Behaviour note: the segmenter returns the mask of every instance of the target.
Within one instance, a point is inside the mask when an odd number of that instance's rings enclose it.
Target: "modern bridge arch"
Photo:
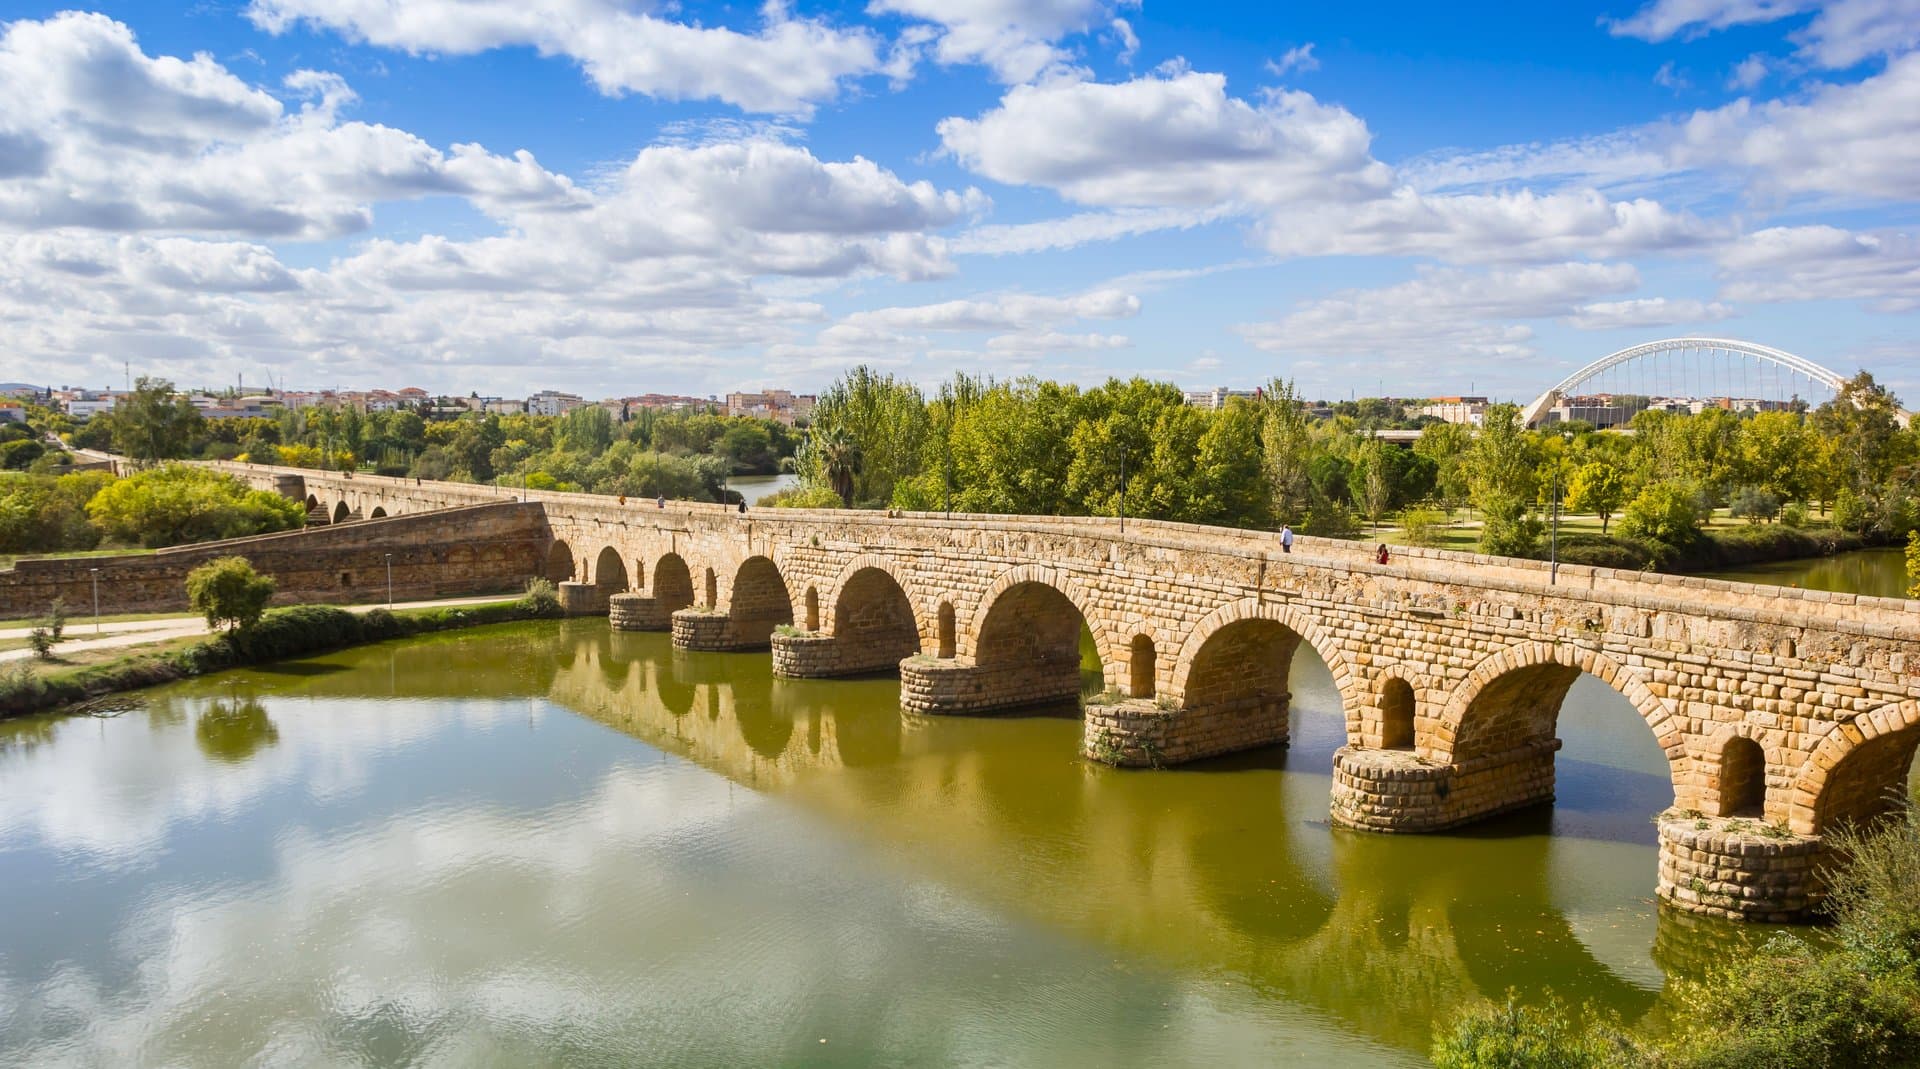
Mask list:
[[[1844,378],[1834,371],[1806,359],[1769,346],[1734,339],[1684,337],[1649,342],[1619,350],[1589,364],[1558,382],[1529,404],[1523,412],[1523,420],[1528,425],[1537,424],[1558,399],[1568,396],[1581,384],[1615,367],[1637,360],[1669,352],[1710,351],[1727,352],[1780,367],[1819,383],[1837,392],[1844,383]]]

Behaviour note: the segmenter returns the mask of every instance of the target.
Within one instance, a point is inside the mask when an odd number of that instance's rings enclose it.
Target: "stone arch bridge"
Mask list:
[[[1080,697],[1079,640],[1084,625],[1099,652],[1106,691],[1084,705],[1085,756],[1119,766],[1161,766],[1287,741],[1290,663],[1303,643],[1326,663],[1342,698],[1348,743],[1335,754],[1332,820],[1379,832],[1433,832],[1552,800],[1559,705],[1576,677],[1590,672],[1627,697],[1665,753],[1675,801],[1660,820],[1660,897],[1684,909],[1748,919],[1799,919],[1816,903],[1824,836],[1840,825],[1874,819],[1896,803],[1920,740],[1920,603],[1614,570],[1547,564],[1442,551],[1402,550],[1383,566],[1360,544],[1304,539],[1286,554],[1272,534],[1157,522],[1102,519],[797,510],[738,511],[724,506],[535,491],[552,534],[545,569],[574,611],[611,612],[614,627],[669,630],[680,647],[716,650],[771,649],[777,673],[810,677],[898,671],[904,707],[933,714],[976,714],[1073,701]],[[304,499],[330,516],[390,516],[520,497],[520,490],[223,464],[255,485]]]

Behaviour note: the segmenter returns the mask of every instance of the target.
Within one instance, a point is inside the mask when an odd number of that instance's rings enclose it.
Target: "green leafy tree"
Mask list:
[[[1910,532],[1905,554],[1907,576],[1909,580],[1907,594],[1908,598],[1920,598],[1920,531]]]
[[[188,456],[188,446],[203,424],[202,418],[186,396],[178,394],[171,381],[143,376],[136,380],[134,390],[120,401],[107,417],[114,450],[141,463],[152,463]]]
[[[1473,441],[1471,428],[1460,424],[1440,422],[1424,426],[1413,448],[1414,453],[1429,460],[1434,466],[1434,493],[1449,509],[1469,500],[1471,488],[1465,461]]]
[[[304,504],[267,491],[253,490],[235,477],[205,469],[173,464],[147,470],[104,487],[87,502],[86,509],[95,526],[109,538],[156,547],[294,529],[304,524]]]
[[[913,385],[863,365],[850,370],[819,395],[814,412],[815,428],[843,432],[854,441],[862,461],[854,475],[852,501],[889,503],[895,484],[918,474],[930,421],[923,395]],[[832,484],[824,469],[807,473],[818,482]]]
[[[1531,509],[1537,490],[1538,451],[1521,422],[1519,407],[1509,404],[1494,404],[1485,410],[1481,432],[1467,453],[1466,463],[1472,500],[1482,514],[1483,526],[1479,545],[1484,553],[1512,556],[1532,556],[1544,526]]]
[[[817,432],[815,440],[816,455],[827,484],[840,498],[844,507],[852,508],[858,479],[864,468],[864,456],[858,441],[843,428],[834,427],[823,432]]]
[[[1278,522],[1304,525],[1305,516],[1312,506],[1314,487],[1309,471],[1312,454],[1311,436],[1307,418],[1298,399],[1292,382],[1274,379],[1264,392],[1260,430],[1262,470],[1266,480],[1274,519]]]
[[[592,404],[574,408],[561,417],[555,436],[556,446],[563,450],[596,454],[604,452],[614,439],[614,422],[611,413],[602,405]]]
[[[1602,521],[1602,534],[1606,533],[1611,519],[1625,501],[1628,490],[1625,473],[1609,460],[1594,460],[1583,464],[1574,470],[1568,482],[1567,509],[1577,513],[1594,513]]]
[[[274,592],[276,584],[272,577],[259,575],[245,557],[229,556],[214,559],[193,569],[187,576],[186,587],[190,608],[205,618],[209,626],[232,634],[247,630],[258,622]]]
[[[1769,492],[1783,502],[1806,501],[1812,496],[1820,478],[1819,468],[1823,459],[1817,432],[1797,412],[1771,411],[1755,414],[1741,426],[1739,438],[1740,480]]]
[[[1622,519],[1622,534],[1626,537],[1654,542],[1667,547],[1683,547],[1696,539],[1700,531],[1701,517],[1698,494],[1690,485],[1674,482],[1660,482],[1647,486],[1627,506]]]
[[[1764,488],[1753,486],[1743,486],[1734,490],[1730,498],[1730,511],[1732,516],[1746,519],[1751,525],[1770,521],[1779,513],[1781,505],[1779,497]]]

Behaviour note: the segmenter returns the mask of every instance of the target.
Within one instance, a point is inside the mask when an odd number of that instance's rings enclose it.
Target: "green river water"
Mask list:
[[[1326,816],[1331,755],[1343,733],[1336,692],[1310,652],[1295,667],[1294,744],[1174,771],[1116,771],[1082,761],[1073,717],[925,718],[900,711],[895,680],[774,680],[767,655],[675,652],[664,635],[611,633],[603,620],[505,626],[366,648],[160,688],[120,715],[33,718],[0,725],[0,1064],[27,1065],[529,1065],[821,1066],[1422,1065],[1433,1023],[1461,1001],[1516,989],[1658,1022],[1664,987],[1763,933],[1657,909],[1652,815],[1671,802],[1661,751],[1631,708],[1596,679],[1579,680],[1562,711],[1557,803],[1448,835],[1389,837],[1331,829]]]

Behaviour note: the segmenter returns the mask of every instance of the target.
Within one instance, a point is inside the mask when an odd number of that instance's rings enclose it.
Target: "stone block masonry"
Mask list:
[[[1286,740],[1289,657],[1303,645],[1326,664],[1345,710],[1346,744],[1336,761],[1332,818],[1351,827],[1398,832],[1436,831],[1552,799],[1559,705],[1575,678],[1591,674],[1626,697],[1666,756],[1675,809],[1723,817],[1750,812],[1753,825],[1812,845],[1766,848],[1769,865],[1817,855],[1828,830],[1876,817],[1899,790],[1920,738],[1920,603],[1567,565],[1406,548],[1382,566],[1364,546],[1304,537],[1285,555],[1271,533],[1109,519],[766,509],[739,513],[719,505],[620,501],[590,494],[530,493],[547,518],[549,575],[615,590],[653,576],[655,608],[614,606],[615,619],[657,627],[661,608],[701,607],[671,615],[676,645],[702,649],[773,645],[783,674],[825,674],[907,655],[900,666],[902,707],[947,716],[1077,701],[1081,684],[1074,648],[1082,626],[1091,633],[1109,698],[1086,710],[1083,750],[1094,759],[1129,765],[1169,764]],[[306,472],[301,487],[328,515],[394,515],[516,498],[499,488]],[[1690,889],[1739,871],[1708,847],[1662,835],[1662,854],[1678,878],[1658,883],[1663,897],[1684,909],[1760,916],[1801,915],[1813,897],[1776,880],[1753,881],[1737,907]],[[221,465],[267,490],[289,470]],[[806,632],[790,638],[774,630],[794,621]]]
[[[238,555],[278,582],[273,604],[373,602],[387,597],[389,556],[395,600],[516,592],[536,573],[549,535],[543,508],[536,503],[500,502],[378,520],[169,548],[152,553],[82,558],[27,559],[0,573],[0,618],[20,618],[42,614],[54,597],[61,597],[75,616],[92,610],[94,572],[98,568],[101,612],[114,614],[186,611],[185,578],[193,568],[213,558]]]

